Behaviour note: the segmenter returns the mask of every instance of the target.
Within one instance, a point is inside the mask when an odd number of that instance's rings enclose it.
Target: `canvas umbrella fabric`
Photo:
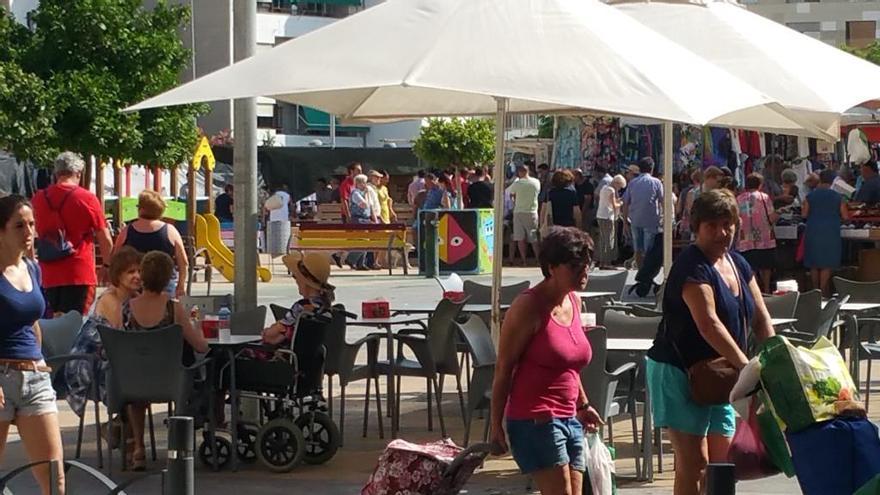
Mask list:
[[[829,137],[755,89],[615,9],[596,0],[390,0],[128,108],[134,110],[180,104],[260,96],[315,107],[348,120],[375,121],[446,115],[496,115],[495,199],[503,198],[503,131],[506,112],[594,112],[647,117],[660,120],[750,128],[783,133]],[[495,243],[493,267],[493,333],[497,338],[500,319],[498,295],[501,279],[501,207],[494,213],[499,242]]]

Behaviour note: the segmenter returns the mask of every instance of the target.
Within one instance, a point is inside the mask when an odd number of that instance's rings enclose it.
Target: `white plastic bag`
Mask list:
[[[613,476],[615,472],[614,462],[608,449],[602,441],[598,433],[587,433],[588,450],[587,469],[593,495],[612,495],[613,485]]]

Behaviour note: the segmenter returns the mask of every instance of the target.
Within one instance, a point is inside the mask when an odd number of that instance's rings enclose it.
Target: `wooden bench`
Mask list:
[[[351,224],[301,223],[292,236],[292,249],[303,251],[314,250],[335,251],[364,251],[387,250],[389,275],[392,274],[391,254],[395,251],[400,252],[403,259],[404,275],[408,274],[407,254],[410,246],[406,240],[407,226],[401,223],[389,224]]]

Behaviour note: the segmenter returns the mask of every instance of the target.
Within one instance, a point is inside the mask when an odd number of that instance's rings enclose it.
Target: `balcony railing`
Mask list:
[[[303,15],[327,17],[341,18],[352,14],[364,8],[364,0],[257,0],[257,5],[258,11],[264,12],[281,13],[291,15]]]

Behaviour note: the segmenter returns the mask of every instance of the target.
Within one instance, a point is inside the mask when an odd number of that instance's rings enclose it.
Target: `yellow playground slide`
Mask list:
[[[213,214],[196,214],[196,234],[195,239],[196,249],[205,249],[210,257],[212,266],[219,271],[230,282],[234,281],[234,254],[222,241],[220,233],[220,222]],[[272,277],[271,273],[267,268],[258,266],[257,273],[261,281],[266,282],[270,281]]]

